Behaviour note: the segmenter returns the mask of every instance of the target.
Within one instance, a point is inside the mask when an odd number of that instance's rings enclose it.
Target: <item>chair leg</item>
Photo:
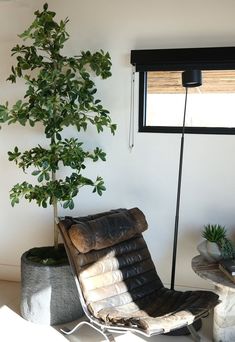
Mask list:
[[[103,334],[108,342],[115,342],[115,340],[112,334],[113,333],[107,332],[103,332]]]
[[[81,321],[83,322],[80,322],[72,329],[71,330],[66,328],[60,329],[61,332],[67,335],[71,335],[73,333],[82,326],[85,325],[87,325],[91,327],[103,335],[108,342],[115,342],[115,340],[113,336],[110,332],[106,331],[106,330],[104,331],[96,327],[92,324],[91,323],[86,321]]]
[[[193,324],[189,325],[187,327],[192,337],[192,338],[195,342],[199,342],[201,341],[201,337],[200,336],[197,332],[193,326]]]

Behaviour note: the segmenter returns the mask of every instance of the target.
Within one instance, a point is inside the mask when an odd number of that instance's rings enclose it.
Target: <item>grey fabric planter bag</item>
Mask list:
[[[47,266],[33,262],[27,259],[27,255],[30,251],[26,251],[21,258],[21,299],[20,308],[22,317],[34,323],[50,325],[56,325],[70,322],[79,318],[84,314],[79,300],[78,293],[73,276],[72,275],[70,265],[51,266]]]

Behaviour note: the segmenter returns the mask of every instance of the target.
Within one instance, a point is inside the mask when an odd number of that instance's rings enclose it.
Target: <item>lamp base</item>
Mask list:
[[[188,326],[181,328],[165,334],[163,335],[176,336],[181,336],[190,335],[190,332],[187,327]],[[199,319],[193,323],[193,326],[196,331],[200,330],[200,329],[202,326],[202,321],[203,320]]]

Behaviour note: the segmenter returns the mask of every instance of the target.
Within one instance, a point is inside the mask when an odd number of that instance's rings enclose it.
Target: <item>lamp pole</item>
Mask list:
[[[187,104],[188,90],[189,87],[196,87],[201,86],[202,82],[201,77],[201,70],[187,70],[182,73],[182,85],[186,88],[185,95],[185,100],[184,109],[183,122],[181,139],[180,152],[179,166],[178,177],[177,196],[176,203],[175,226],[174,230],[173,251],[172,260],[171,283],[171,290],[174,290],[175,282],[176,257],[177,255],[178,233],[179,220],[180,200],[181,192],[182,170],[183,164],[184,142],[185,124]]]
[[[188,89],[186,86],[185,99],[184,111],[183,122],[181,140],[180,150],[179,169],[178,176],[177,197],[176,204],[175,225],[174,233],[173,250],[172,262],[171,283],[171,287],[172,291],[174,289],[175,279],[176,257],[177,252],[178,234],[179,217],[180,201],[181,189],[182,171],[183,163],[184,143],[185,123],[186,114],[187,102]]]

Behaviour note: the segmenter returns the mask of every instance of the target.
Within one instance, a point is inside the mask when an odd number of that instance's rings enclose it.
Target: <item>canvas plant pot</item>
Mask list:
[[[21,262],[21,277],[22,281],[20,309],[22,317],[31,322],[40,324],[53,325],[61,324],[75,320],[84,315],[80,302],[74,278],[71,272],[70,265],[50,266],[39,264],[28,260],[27,255],[29,250],[22,255]]]

